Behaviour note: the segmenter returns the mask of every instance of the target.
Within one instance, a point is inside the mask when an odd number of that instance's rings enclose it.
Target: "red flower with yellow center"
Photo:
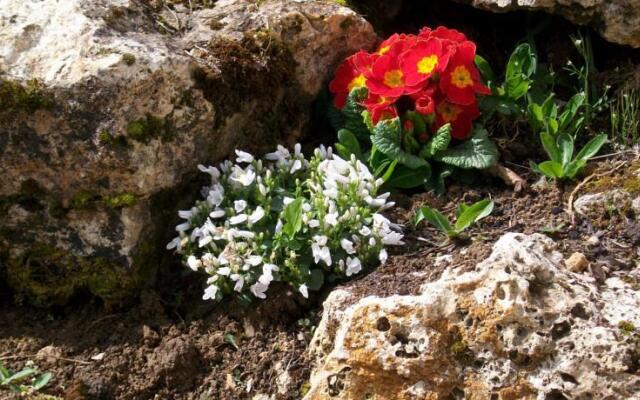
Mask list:
[[[411,86],[420,85],[436,73],[440,73],[445,69],[448,62],[449,56],[448,52],[443,51],[442,41],[435,38],[418,41],[416,45],[409,50],[404,52],[400,57],[400,64],[405,75],[406,85]]]
[[[471,41],[465,41],[457,46],[455,53],[451,58],[447,70],[440,76],[440,87],[445,94],[450,102],[461,105],[469,105],[476,102],[476,93],[481,94],[491,94],[490,90],[481,83],[480,75],[474,63],[476,47]]]
[[[396,98],[381,96],[376,94],[370,93],[367,99],[364,100],[362,104],[367,110],[370,113],[374,126],[379,120],[384,119],[393,118],[397,116],[397,111],[393,104],[397,100]]]
[[[395,33],[381,43],[376,51],[376,55],[384,55],[388,53],[393,48],[398,51],[401,52],[409,48],[414,44],[416,39],[415,35],[399,34]]]
[[[398,63],[398,58],[393,53],[388,53],[379,57],[374,63],[370,75],[368,76],[367,85],[371,93],[386,97],[399,97],[405,93],[406,86],[404,74]]]
[[[476,103],[467,106],[450,103],[446,100],[442,100],[436,108],[436,124],[438,128],[450,122],[452,129],[451,136],[456,139],[466,139],[471,132],[472,126],[472,121],[479,116],[480,112]]]
[[[346,59],[345,62],[338,67],[335,78],[330,82],[329,87],[330,91],[335,95],[334,103],[337,108],[343,108],[348,95],[353,89],[361,87],[366,87],[367,80],[366,75],[369,71],[374,60],[373,56],[363,51],[361,51]]]

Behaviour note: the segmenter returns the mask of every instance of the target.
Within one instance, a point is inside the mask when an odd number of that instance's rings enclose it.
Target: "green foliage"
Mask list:
[[[607,135],[601,134],[591,139],[573,158],[574,150],[574,139],[568,134],[562,134],[557,137],[552,136],[546,132],[541,132],[540,135],[543,146],[548,155],[550,160],[539,164],[531,163],[533,169],[551,179],[574,179],[586,165],[589,159],[596,155],[607,140]]]
[[[640,144],[640,90],[635,88],[621,90],[612,105],[610,111],[610,116],[612,132],[612,140],[624,146],[632,146]]]
[[[54,96],[47,93],[41,82],[36,79],[32,79],[22,84],[16,82],[5,80],[0,80],[0,111],[9,110],[16,112],[20,111],[33,112],[39,109],[51,109],[55,104]]]
[[[0,388],[7,388],[11,391],[18,394],[36,392],[48,384],[52,376],[49,372],[38,375],[38,368],[26,367],[20,371],[12,371],[6,368],[0,360]],[[27,383],[23,383],[26,381],[30,381]]]
[[[376,124],[371,135],[371,142],[378,150],[393,160],[397,160],[401,164],[413,169],[427,166],[428,162],[423,158],[419,157],[408,152],[403,149],[401,141],[402,132],[400,118],[394,118],[381,121]]]
[[[107,196],[103,198],[103,202],[109,207],[116,209],[132,206],[136,203],[136,198],[134,194],[128,193],[121,194],[112,196]]]
[[[136,61],[136,56],[130,53],[126,53],[122,55],[122,59],[125,64],[129,66],[133,65]]]
[[[484,129],[476,129],[472,137],[456,146],[437,153],[434,158],[439,161],[464,169],[482,169],[490,167],[496,163],[499,155],[498,151],[495,145],[488,137],[488,132]]]
[[[493,210],[494,204],[492,200],[484,199],[469,206],[465,204],[460,204],[456,212],[457,216],[457,221],[453,224],[449,221],[450,220],[436,209],[426,206],[420,208],[416,214],[414,220],[414,224],[416,225],[425,220],[445,234],[450,239],[458,238],[467,229],[473,224],[491,214]]]
[[[175,135],[175,130],[171,122],[167,119],[159,118],[148,114],[145,118],[141,118],[130,122],[127,126],[127,136],[132,139],[143,143],[147,143],[154,138],[160,138],[162,142],[168,142],[172,141]]]
[[[302,227],[302,215],[303,209],[302,209],[304,202],[302,198],[298,198],[294,200],[294,201],[287,205],[284,211],[284,215],[285,223],[283,227],[283,232],[288,235],[291,240],[299,231]]]

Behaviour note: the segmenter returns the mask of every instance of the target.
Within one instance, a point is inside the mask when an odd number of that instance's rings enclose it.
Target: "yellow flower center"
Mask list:
[[[438,57],[435,55],[432,55],[424,57],[417,63],[417,69],[420,74],[429,74],[434,70],[438,63]]]
[[[438,106],[438,112],[441,116],[444,122],[451,122],[457,120],[462,110],[461,108],[449,103],[444,102]]]
[[[361,74],[355,77],[354,77],[348,85],[348,90],[350,91],[354,89],[355,88],[365,87],[366,83],[366,79],[364,75],[362,74]]]
[[[455,86],[461,89],[473,85],[473,81],[471,75],[469,71],[466,67],[462,66],[457,66],[451,74],[451,83]]]
[[[377,53],[380,55],[382,55],[388,52],[389,51],[391,46],[387,45],[379,49]]]
[[[404,85],[403,77],[403,73],[400,69],[396,69],[385,72],[384,77],[384,84],[391,88],[395,88]]]

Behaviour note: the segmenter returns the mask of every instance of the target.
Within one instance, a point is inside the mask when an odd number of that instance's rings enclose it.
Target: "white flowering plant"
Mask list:
[[[388,200],[389,193],[376,194],[383,182],[372,175],[366,166],[354,157],[347,161],[334,154],[331,148],[318,147],[309,161],[305,158],[298,143],[292,153],[282,145],[259,161],[248,153],[236,150],[236,162],[225,161],[217,167],[200,165],[199,169],[211,176],[211,184],[202,189],[203,200],[199,200],[191,209],[179,211],[179,216],[185,220],[175,228],[179,235],[166,246],[181,254],[186,265],[194,271],[201,271],[209,275],[203,299],[219,300],[225,295],[235,293],[243,299],[265,298],[272,281],[289,283],[307,299],[310,290],[318,290],[326,280],[334,280],[358,274],[366,266],[378,261],[384,263],[388,257],[384,245],[403,245],[399,228],[379,212],[393,206]]]

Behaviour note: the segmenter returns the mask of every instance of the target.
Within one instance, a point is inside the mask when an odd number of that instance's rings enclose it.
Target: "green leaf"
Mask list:
[[[576,160],[580,160],[587,161],[598,153],[603,145],[607,142],[607,134],[601,134],[596,136],[587,143],[580,151],[576,156]]]
[[[535,55],[529,45],[525,43],[518,46],[511,55],[507,65],[505,77],[505,89],[508,96],[513,99],[516,100],[527,94],[532,82],[530,78],[536,72],[537,63]]]
[[[358,159],[363,160],[363,157],[360,145],[358,140],[352,132],[346,129],[342,129],[338,131],[338,137],[339,143],[344,150],[345,154],[339,154],[344,158],[348,160],[353,153]],[[336,144],[336,148],[338,148],[338,144]]]
[[[454,147],[438,153],[434,157],[436,160],[465,169],[482,169],[490,167],[496,163],[499,155],[496,147],[492,140],[488,137],[488,132],[484,129],[476,129],[474,135],[469,139]]]
[[[557,162],[553,161],[545,161],[545,162],[538,164],[538,169],[546,176],[553,179],[559,179],[564,177],[563,168],[561,164]]]
[[[494,74],[489,64],[486,59],[479,55],[475,55],[475,64],[480,72],[483,78],[487,83],[495,81]]]
[[[462,213],[467,209],[470,207],[464,203],[459,203],[457,207],[456,208],[456,218],[459,218]]]
[[[530,103],[528,107],[528,117],[529,123],[533,131],[537,132],[542,130],[544,125],[544,118],[542,108],[541,106],[535,103]]]
[[[431,169],[429,163],[416,169],[414,169],[398,164],[389,178],[385,181],[385,185],[391,188],[408,189],[422,186],[426,184],[431,176]]]
[[[459,233],[465,230],[472,224],[489,215],[493,210],[494,206],[494,202],[490,200],[486,199],[475,203],[470,206],[465,208],[458,218],[455,224],[455,230]]]
[[[381,121],[375,126],[371,140],[378,150],[386,155],[390,158],[397,161],[402,164],[415,169],[427,165],[426,160],[404,151],[401,146],[401,127],[399,118],[394,118]]]
[[[224,341],[232,346],[237,350],[239,349],[235,335],[234,335],[231,333],[225,333],[224,336]]]
[[[437,153],[446,150],[451,140],[451,125],[448,123],[438,129],[436,133],[431,137],[423,147],[420,152],[419,156],[423,158],[431,158]]]
[[[560,116],[559,121],[559,130],[564,132],[573,120],[584,103],[586,95],[582,92],[573,96],[567,103],[564,108],[563,112]]]
[[[36,392],[45,386],[46,386],[52,377],[52,373],[48,372],[43,374],[42,374],[36,378],[32,385],[32,387]]]
[[[17,382],[26,378],[36,373],[37,371],[33,368],[26,368],[21,371],[14,374],[12,376],[5,380],[5,383]]]
[[[541,142],[543,147],[551,160],[560,164],[562,159],[560,151],[553,136],[547,132],[541,132],[540,135]]]
[[[389,164],[387,169],[383,175],[382,174],[381,179],[386,182],[390,179],[394,172],[398,164],[398,160],[395,160],[390,163]]]
[[[10,373],[8,369],[4,366],[2,362],[0,360],[0,382],[1,382],[10,377]]]
[[[307,281],[307,287],[311,290],[319,290],[322,286],[324,283],[324,272],[320,269],[311,269],[309,277]]]
[[[289,238],[293,238],[297,232],[299,232],[302,227],[302,214],[303,198],[298,198],[294,200],[294,201],[287,205],[284,211],[284,217],[285,223],[282,229],[283,232],[289,236]]]
[[[441,231],[449,236],[453,233],[453,229],[448,219],[442,214],[437,210],[426,206],[420,208],[421,215],[432,225]]]
[[[344,119],[344,124],[343,128],[349,130],[356,136],[364,140],[370,135],[369,130],[366,125],[362,114],[364,109],[360,104],[367,97],[368,93],[367,88],[354,88],[348,96],[344,107],[343,107],[342,112]]]
[[[563,166],[568,164],[572,160],[574,148],[574,144],[573,139],[569,134],[563,133],[558,136],[558,146],[560,151],[561,157],[561,163]]]
[[[543,115],[545,120],[548,119],[557,117],[557,105],[555,104],[554,99],[555,96],[552,92],[547,98],[542,105],[542,109]]]
[[[408,118],[413,123],[414,127],[414,135],[417,136],[421,134],[426,132],[427,128],[427,125],[423,116],[415,111],[407,111],[405,114],[405,118]]]
[[[550,118],[545,121],[546,123],[546,128],[549,133],[553,135],[557,134],[559,126],[558,121],[554,118]]]
[[[580,159],[576,159],[563,167],[563,173],[564,177],[571,179],[575,178],[576,175],[583,169],[587,162],[587,160]]]

